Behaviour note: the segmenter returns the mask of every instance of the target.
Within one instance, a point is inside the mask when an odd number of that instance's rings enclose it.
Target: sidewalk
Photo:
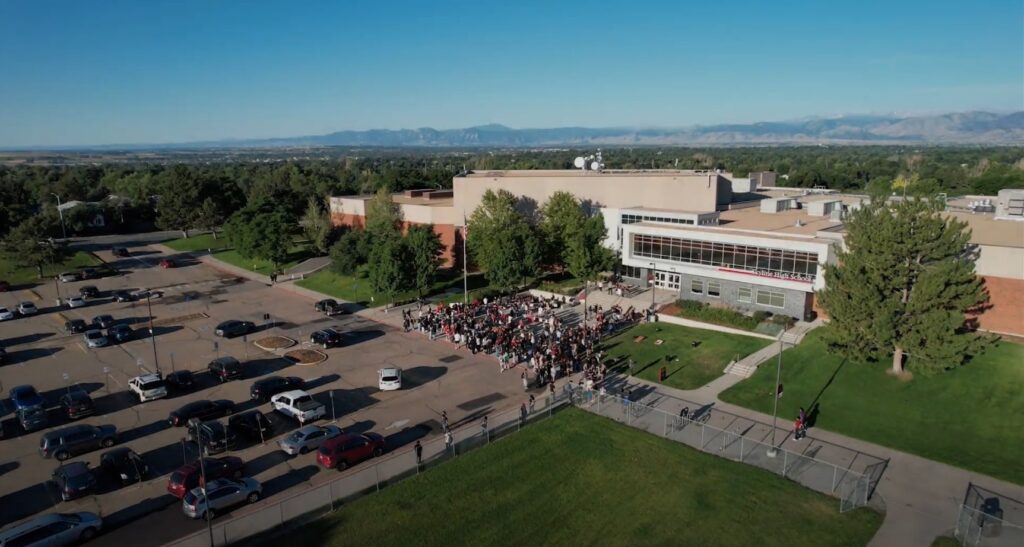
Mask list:
[[[795,442],[791,437],[791,417],[780,417],[776,431],[776,443],[788,450],[814,454],[815,458],[843,465],[857,472],[876,471],[882,472],[869,505],[885,512],[885,521],[869,545],[880,547],[912,545],[927,546],[939,535],[951,535],[962,502],[969,483],[974,483],[1012,497],[1024,498],[1024,487],[857,439],[815,428],[810,429],[807,439]],[[711,404],[711,425],[746,435],[762,441],[770,440],[772,416],[718,401],[718,393],[743,379],[734,375],[725,375],[696,390],[684,391],[634,378],[612,377],[609,382],[617,388],[625,380],[632,386],[643,386],[651,390],[643,402],[675,414],[686,405],[692,409]]]

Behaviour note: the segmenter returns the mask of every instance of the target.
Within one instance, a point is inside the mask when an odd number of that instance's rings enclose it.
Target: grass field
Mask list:
[[[35,267],[23,268],[17,267],[9,257],[0,255],[0,280],[7,281],[15,286],[26,284],[31,284],[48,280],[44,278],[52,277],[62,272],[69,271],[84,267],[95,267],[103,264],[95,256],[89,253],[78,251],[61,264],[53,266],[47,266],[43,268],[44,280],[39,280],[38,271]]]
[[[234,266],[265,275],[269,275],[275,269],[270,261],[256,259],[244,258],[231,248],[230,243],[222,234],[215,240],[211,234],[204,234],[169,241],[163,244],[177,251],[184,252],[204,252],[212,249],[212,256]],[[289,249],[287,262],[278,265],[278,269],[282,271],[289,269],[305,259],[311,258],[313,254],[307,242],[296,242],[296,245]]]
[[[663,384],[680,389],[695,389],[708,383],[721,375],[726,365],[734,358],[741,358],[770,344],[770,340],[692,328],[664,323],[643,323],[607,340],[604,345],[610,357],[623,357],[634,361],[634,375],[645,380],[658,381],[658,369],[664,365],[667,369],[667,378]],[[633,342],[636,336],[646,336],[642,342]],[[694,340],[701,341],[697,347],[691,347]],[[654,345],[657,339],[665,341],[662,345]],[[629,371],[625,360],[621,370]]]
[[[712,456],[571,408],[507,438],[359,500],[326,517],[288,532],[288,545],[415,545],[419,546],[620,545],[747,545],[795,547],[816,545],[865,546],[880,525],[883,516],[866,508],[840,514],[838,501],[761,470]]]
[[[792,420],[801,405],[814,415],[814,405],[819,408],[812,425],[1024,485],[1024,468],[1019,459],[1024,447],[1024,346],[1002,342],[961,368],[929,377],[918,375],[908,382],[886,375],[887,363],[848,362],[826,352],[820,329],[809,334],[799,346],[783,352],[782,379],[784,395],[779,402],[779,415]],[[761,366],[753,376],[721,394],[724,401],[770,414],[776,366]]]

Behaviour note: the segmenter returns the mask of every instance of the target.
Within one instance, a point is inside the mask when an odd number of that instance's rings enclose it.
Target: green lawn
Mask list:
[[[951,537],[947,536],[938,536],[931,545],[931,547],[961,547],[962,544],[957,540]]]
[[[265,275],[269,275],[275,268],[270,261],[243,257],[231,248],[229,241],[222,234],[216,241],[210,233],[169,241],[165,243],[168,247],[181,252],[191,252],[213,250],[212,256],[234,266]],[[285,263],[278,265],[278,270],[283,271],[295,266],[300,262],[314,256],[307,241],[296,241],[294,246],[288,250],[288,258]]]
[[[38,271],[35,267],[23,268],[17,267],[9,257],[0,255],[0,279],[8,282],[15,286],[24,284],[37,283],[41,281],[38,276]],[[85,267],[97,267],[103,263],[93,255],[89,253],[77,251],[61,264],[53,266],[47,266],[43,267],[44,282],[48,278],[63,272],[70,271]]]
[[[664,365],[667,369],[666,385],[681,389],[695,389],[708,383],[721,375],[724,368],[734,358],[739,359],[770,344],[770,340],[661,323],[645,323],[636,326],[607,340],[604,345],[611,357],[623,358],[621,370],[628,370],[627,359],[632,358],[634,362],[634,375],[649,381],[658,381],[658,369]],[[642,342],[633,342],[636,336],[646,336]],[[691,347],[694,340],[700,340],[698,347]],[[657,339],[663,340],[664,344],[654,345]]]
[[[366,306],[381,306],[386,303],[384,299],[373,292],[368,278],[364,277],[342,275],[325,268],[295,283],[300,286],[312,290],[346,301]],[[429,294],[433,296],[454,289],[458,294],[452,293],[441,299],[449,302],[462,301],[463,278],[460,272],[450,271],[441,271]],[[485,280],[482,274],[471,274],[468,279],[471,297],[478,292],[487,289]],[[412,301],[418,295],[413,291],[397,295],[396,302]]]
[[[794,547],[815,545],[864,546],[882,523],[882,515],[865,508],[841,515],[838,501],[762,470],[712,456],[579,410],[569,409],[497,442],[356,501],[324,518],[287,532],[288,545],[343,545],[492,546],[547,545],[749,545]]]
[[[992,347],[963,367],[929,377],[918,375],[908,382],[886,375],[887,363],[847,362],[826,352],[819,328],[807,336],[801,345],[783,353],[782,376],[784,394],[779,403],[779,414],[791,420],[802,406],[809,411],[818,404],[815,426],[1024,485],[1024,466],[1019,459],[1024,452],[1024,346],[1004,342]],[[775,366],[761,366],[753,376],[721,394],[721,400],[771,414],[772,390],[776,373]]]

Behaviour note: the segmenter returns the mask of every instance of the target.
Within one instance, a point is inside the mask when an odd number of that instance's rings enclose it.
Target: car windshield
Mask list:
[[[398,377],[394,375],[387,375],[383,376],[382,380],[386,382],[393,382],[398,380]]]
[[[46,414],[46,410],[41,407],[30,407],[22,411],[23,415],[27,418],[34,418],[42,416]]]
[[[304,437],[303,433],[299,431],[295,431],[297,432],[294,432],[288,436],[287,440],[291,442],[300,442]]]
[[[98,331],[91,331],[85,334],[90,339],[97,339],[102,338],[103,334]]]
[[[80,523],[82,520],[81,516],[74,514],[57,514],[61,519],[67,522]]]
[[[165,385],[163,380],[155,380],[153,381],[145,382],[140,385],[141,389],[146,391],[159,389],[164,387]]]

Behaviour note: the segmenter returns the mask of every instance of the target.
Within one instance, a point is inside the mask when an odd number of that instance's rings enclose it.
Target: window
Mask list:
[[[770,307],[783,308],[785,307],[785,297],[784,293],[765,290],[757,290],[757,304]]]
[[[703,294],[703,281],[699,280],[691,280],[691,293],[696,294]]]
[[[714,281],[708,281],[707,292],[708,296],[717,298],[720,297],[721,289],[720,282]]]
[[[761,276],[804,281],[813,281],[817,274],[818,255],[816,253],[711,242],[674,237],[632,234],[632,256],[682,263],[696,264],[749,271]]]
[[[750,303],[752,300],[751,287],[739,287],[737,293],[737,301],[739,302]]]

